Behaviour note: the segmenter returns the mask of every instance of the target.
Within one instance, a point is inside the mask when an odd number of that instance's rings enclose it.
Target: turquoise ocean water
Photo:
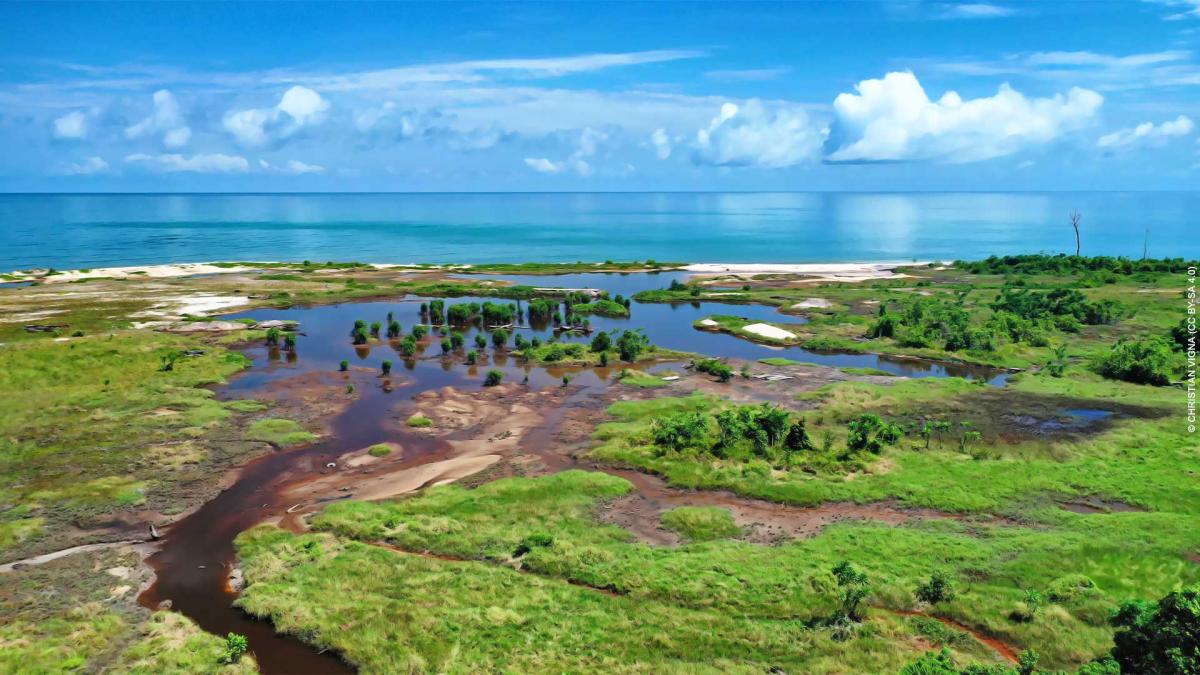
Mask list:
[[[1148,231],[1150,256],[1200,258],[1200,192],[1095,193],[749,193],[253,194],[0,195],[0,271],[38,267],[70,268],[222,260],[355,260],[367,262],[492,262],[656,259],[695,262],[795,262],[945,260],[978,258],[993,254],[1074,251],[1074,236],[1067,219],[1072,209],[1083,213],[1083,253],[1141,257]]]

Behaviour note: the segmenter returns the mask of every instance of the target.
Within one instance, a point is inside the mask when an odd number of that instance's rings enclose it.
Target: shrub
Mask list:
[[[854,451],[864,450],[878,454],[884,446],[895,443],[902,435],[902,430],[898,425],[884,421],[879,416],[872,414],[865,414],[848,423],[849,433],[847,443],[848,449]]]
[[[495,347],[501,347],[506,344],[508,337],[508,332],[502,329],[496,329],[491,334],[491,338],[492,342]]]
[[[297,340],[295,333],[287,333],[284,338],[284,350],[289,351],[294,351],[296,346]]]
[[[477,361],[477,352],[474,350],[470,350],[466,356],[466,363],[469,365],[475,365]]]
[[[503,371],[493,369],[488,371],[486,374],[483,385],[489,387],[499,385],[502,380],[504,375]]]
[[[591,342],[590,348],[592,352],[602,353],[607,351],[611,348],[612,344],[611,338],[607,332],[601,331],[594,336]]]
[[[840,591],[838,607],[835,611],[833,619],[835,623],[844,621],[857,622],[862,620],[861,602],[870,594],[869,580],[866,574],[857,569],[854,565],[847,561],[841,561],[831,571],[835,578]]]
[[[919,600],[931,604],[935,604],[953,599],[955,594],[950,582],[949,577],[944,574],[939,572],[935,572],[931,576],[928,582],[921,584],[916,591],[916,595]]]
[[[339,371],[344,372],[348,371],[349,363],[347,360],[341,360],[339,363]]]
[[[661,447],[679,450],[698,444],[707,434],[709,427],[709,417],[700,413],[681,413],[655,419],[652,424],[652,433],[655,444]]]
[[[704,359],[695,363],[695,370],[713,375],[721,382],[727,382],[733,377],[733,371],[727,364],[715,359]]]
[[[421,324],[416,324],[412,330],[411,335],[414,339],[419,340],[427,334],[428,330],[426,326]]]
[[[624,330],[617,341],[617,346],[621,359],[630,362],[635,362],[643,351],[649,347],[649,340],[644,334],[638,331]]]
[[[384,360],[381,365],[381,370],[383,375],[389,375],[391,371],[392,367],[392,362],[389,360]]]
[[[238,662],[248,649],[248,642],[246,637],[236,633],[230,632],[225,639],[224,651],[220,659],[223,664],[233,664]]]
[[[478,350],[479,349],[485,349],[487,345],[487,338],[483,334],[477,333],[474,338],[474,342]]]
[[[455,350],[461,349],[465,343],[465,338],[463,334],[456,331],[452,331],[449,337],[452,348]]]
[[[265,339],[267,345],[273,346],[278,345],[280,334],[279,328],[273,327],[267,330]]]
[[[396,338],[400,336],[401,332],[401,327],[398,321],[393,320],[389,320],[388,325],[387,334],[389,338]]]
[[[441,349],[443,354],[447,354],[451,351],[453,347],[451,341],[447,339],[443,339],[440,343]]]
[[[1105,377],[1136,383],[1163,386],[1170,382],[1172,353],[1171,347],[1164,341],[1158,338],[1140,340],[1122,340],[1117,342],[1110,351],[1099,360],[1096,370]]]
[[[416,341],[414,337],[411,335],[402,341],[399,346],[399,350],[402,355],[407,358],[411,358],[415,355],[417,347]]]
[[[1200,586],[1192,586],[1168,594],[1156,603],[1144,601],[1128,601],[1120,605],[1109,622],[1115,629],[1112,657],[1119,664],[1121,673],[1200,673]]]

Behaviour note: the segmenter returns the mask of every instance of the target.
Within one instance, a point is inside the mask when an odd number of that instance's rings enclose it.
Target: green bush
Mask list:
[[[1157,338],[1138,340],[1122,340],[1116,343],[1108,353],[1100,358],[1097,364],[1097,371],[1105,377],[1141,384],[1148,384],[1162,386],[1169,384],[1171,376],[1172,349],[1164,340]]]
[[[504,375],[503,371],[492,369],[492,370],[487,371],[483,385],[487,387],[495,386],[499,385],[502,380]]]
[[[1122,604],[1114,614],[1110,622],[1115,630],[1112,657],[1119,664],[1121,673],[1200,673],[1200,586],[1192,586],[1179,591],[1170,593],[1156,603],[1144,601],[1129,601]]]

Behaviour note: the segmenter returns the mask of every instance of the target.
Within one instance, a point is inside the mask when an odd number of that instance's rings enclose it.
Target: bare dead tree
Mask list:
[[[1070,221],[1075,233],[1076,241],[1076,256],[1080,256],[1080,232],[1079,225],[1081,218],[1081,214],[1075,210],[1070,213]]]

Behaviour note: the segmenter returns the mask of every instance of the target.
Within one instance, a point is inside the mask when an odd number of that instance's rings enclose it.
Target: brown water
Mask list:
[[[223,388],[218,395],[246,397],[268,385],[314,371],[333,372],[341,359],[377,371],[384,358],[395,362],[396,388],[385,388],[372,376],[356,374],[358,395],[332,422],[324,440],[298,448],[269,454],[245,464],[233,485],[166,530],[160,549],[147,560],[158,576],[155,583],[138,599],[145,606],[155,608],[165,601],[209,632],[222,636],[232,631],[246,636],[263,673],[341,673],[354,671],[333,653],[322,653],[296,639],[277,635],[269,622],[258,620],[232,606],[236,596],[227,583],[235,561],[234,540],[239,533],[270,518],[284,518],[290,505],[284,497],[287,489],[322,475],[342,454],[388,440],[404,446],[404,466],[415,466],[443,458],[449,447],[443,442],[409,430],[398,422],[398,409],[422,392],[447,386],[477,388],[487,368],[502,369],[507,382],[524,381],[532,388],[554,386],[573,369],[531,367],[501,353],[492,353],[488,366],[467,367],[460,357],[445,360],[436,354],[405,360],[386,341],[355,349],[347,337],[354,320],[382,321],[392,311],[407,331],[418,319],[419,297],[389,302],[369,302],[283,310],[255,310],[235,317],[299,320],[302,333],[296,351],[285,359],[262,346],[246,349],[254,365]],[[774,308],[696,303],[682,306],[634,304],[631,320],[592,318],[597,329],[645,327],[652,341],[665,347],[743,358],[783,355],[819,363],[875,367],[915,376],[971,375],[1000,383],[995,373],[913,361],[893,362],[870,355],[821,355],[794,348],[782,352],[724,335],[691,330],[691,321],[713,313],[749,314],[761,319],[776,315]],[[564,413],[607,385],[608,372],[588,370],[573,374],[576,390],[523,445],[552,448],[551,433]],[[658,501],[669,501],[660,481],[632,472],[617,472]],[[552,471],[575,465],[574,459],[539,451]],[[551,327],[538,326],[525,333],[547,338]],[[542,277],[540,285],[571,286],[552,277]],[[469,349],[477,329],[465,331]],[[645,287],[661,284],[657,278]],[[447,303],[473,300],[465,297]]]

